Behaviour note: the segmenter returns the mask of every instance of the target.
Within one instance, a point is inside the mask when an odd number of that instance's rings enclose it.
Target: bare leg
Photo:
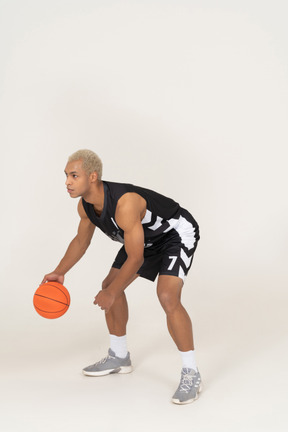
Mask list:
[[[183,283],[182,279],[175,276],[161,275],[158,280],[157,293],[161,304],[166,314],[168,330],[177,347],[181,351],[189,351],[194,349],[192,326],[191,320],[187,312],[181,303],[181,294]]]
[[[128,320],[128,306],[125,293],[123,292],[115,301],[113,305],[105,316],[108,329],[110,334],[118,336],[124,336],[126,333],[126,328]],[[102,284],[102,289],[106,289],[118,274],[119,270],[120,269],[112,268],[111,269],[108,275],[105,279]],[[131,279],[125,288],[133,282],[138,276],[136,273]]]

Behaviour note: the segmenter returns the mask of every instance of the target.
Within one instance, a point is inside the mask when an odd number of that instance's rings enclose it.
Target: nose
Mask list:
[[[70,183],[69,177],[68,176],[65,182],[65,184],[67,187]]]

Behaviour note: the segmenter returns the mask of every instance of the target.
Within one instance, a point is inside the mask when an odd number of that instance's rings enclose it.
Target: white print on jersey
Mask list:
[[[169,228],[164,231],[164,233],[169,231],[173,228],[177,231],[181,239],[181,241],[188,249],[192,249],[194,246],[196,240],[195,235],[195,229],[192,224],[192,223],[188,221],[187,221],[181,214],[179,219],[172,219],[168,220],[169,226],[170,224]]]
[[[153,226],[147,227],[150,229],[154,231],[156,231],[162,224],[163,219],[161,217],[157,216],[157,219]]]
[[[169,259],[171,259],[171,263],[167,269],[168,270],[172,270],[174,266],[177,259],[177,256],[169,256]]]
[[[183,249],[181,249],[180,256],[183,261],[185,264],[186,268],[189,268],[190,265],[192,260],[192,256],[190,257],[189,258]]]
[[[186,276],[183,269],[181,265],[180,264],[179,269],[178,277],[182,279],[184,283]]]
[[[113,223],[116,227],[118,229],[119,229],[118,225],[116,223],[113,218],[112,216],[111,219]]]
[[[142,224],[146,224],[151,222],[152,216],[152,212],[147,209],[144,217],[141,222]]]

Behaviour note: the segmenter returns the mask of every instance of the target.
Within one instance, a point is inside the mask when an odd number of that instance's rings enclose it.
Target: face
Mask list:
[[[91,180],[82,167],[82,161],[80,160],[78,161],[68,162],[65,169],[66,180],[65,185],[67,186],[67,190],[70,195],[70,197],[75,198],[82,196],[82,197],[88,194],[90,189],[91,184]]]

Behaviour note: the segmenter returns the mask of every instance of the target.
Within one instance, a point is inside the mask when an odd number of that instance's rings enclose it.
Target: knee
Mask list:
[[[163,292],[158,292],[158,296],[160,303],[164,310],[166,314],[170,314],[174,312],[178,307],[181,304],[180,299],[178,296],[167,291],[161,291]]]

